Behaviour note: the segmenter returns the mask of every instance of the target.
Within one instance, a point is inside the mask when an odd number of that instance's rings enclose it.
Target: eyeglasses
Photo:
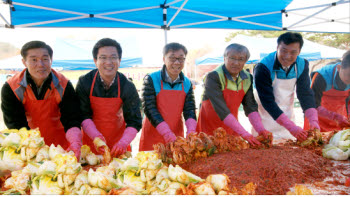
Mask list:
[[[26,60],[30,62],[28,63],[34,64],[38,63],[40,61],[45,64],[50,63],[51,59],[47,57],[42,58],[38,58],[33,57],[29,58]]]
[[[103,62],[107,62],[105,61],[110,60],[111,62],[115,62],[120,58],[117,56],[113,56],[109,57],[103,56],[98,57],[99,60]]]
[[[183,63],[184,62],[186,58],[180,57],[179,58],[173,57],[168,57],[169,59],[172,63],[176,62],[176,60],[180,62],[181,63]]]
[[[227,58],[231,61],[235,61],[235,60],[239,62],[239,63],[243,63],[244,62],[245,64],[246,60],[245,58],[239,58],[237,59],[233,57],[229,57]]]

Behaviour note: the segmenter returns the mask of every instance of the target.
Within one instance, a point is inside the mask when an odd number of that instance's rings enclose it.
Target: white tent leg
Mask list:
[[[165,46],[168,42],[167,41],[167,31],[168,30],[164,29],[164,34]]]

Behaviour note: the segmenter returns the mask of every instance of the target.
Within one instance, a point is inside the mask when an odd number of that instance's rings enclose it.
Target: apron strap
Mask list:
[[[94,86],[96,79],[98,71],[95,73],[95,74],[91,87],[90,92],[90,96],[92,96],[92,94]]]
[[[118,85],[118,98],[120,98],[120,81],[118,73],[116,73],[117,77]]]
[[[333,69],[331,81],[332,87],[333,90],[334,88],[334,83],[333,82],[335,77],[334,74],[335,76],[335,71],[337,67],[335,66]]]

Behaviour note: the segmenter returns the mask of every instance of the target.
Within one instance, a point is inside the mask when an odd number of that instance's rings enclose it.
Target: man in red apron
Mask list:
[[[55,146],[60,145],[65,149],[73,150],[79,161],[80,157],[80,150],[82,143],[82,134],[80,130],[81,118],[80,120],[79,100],[71,83],[61,74],[51,69],[53,51],[50,46],[43,42],[39,41],[32,41],[25,44],[21,49],[22,61],[26,68],[21,72],[10,78],[3,86],[1,94],[2,101],[1,105],[4,116],[4,122],[9,129],[19,129],[23,127],[30,129],[39,128],[41,135],[47,145],[55,144]]]
[[[293,139],[297,138],[300,141],[304,141],[307,137],[307,132],[293,123],[294,115],[293,109],[294,107],[294,95],[295,89],[302,108],[306,117],[309,121],[310,127],[312,129],[319,129],[318,120],[313,93],[310,87],[310,79],[309,74],[308,61],[299,57],[300,52],[303,45],[303,41],[302,36],[298,33],[287,32],[279,36],[278,41],[277,51],[269,54],[260,61],[256,66],[254,70],[254,81],[256,89],[254,91],[254,95],[259,107],[259,113],[261,114],[262,122],[267,129],[272,132],[274,139]]]
[[[186,121],[187,133],[188,134],[195,131],[196,126],[195,101],[191,82],[182,72],[182,71],[187,53],[187,49],[182,45],[178,43],[170,43],[165,46],[163,50],[163,57],[164,65],[162,69],[146,76],[144,80],[142,97],[144,110],[146,117],[143,124],[139,150],[142,151],[148,151],[153,150],[153,145],[159,143],[167,143],[176,140],[176,136],[184,137],[184,134],[182,118],[182,113]]]
[[[350,127],[349,116],[349,108],[348,108],[350,96],[350,50],[348,50],[343,56],[341,63],[335,63],[327,65],[312,74],[312,89],[314,92],[320,126],[322,132],[330,131],[335,130],[341,130],[346,127]]]
[[[223,127],[230,135],[239,135],[246,140],[253,146],[261,144],[260,142],[244,129],[238,121],[238,110],[240,105],[242,104],[246,115],[249,117],[250,122],[257,131],[260,134],[267,138],[269,132],[264,127],[261,122],[260,116],[258,112],[258,107],[253,95],[252,83],[253,79],[250,73],[242,69],[250,56],[249,50],[245,46],[237,44],[231,44],[226,49],[224,55],[224,64],[218,67],[207,75],[204,80],[205,88],[197,125],[196,132],[204,132],[210,135],[213,135],[213,131],[219,127]]]
[[[84,132],[83,143],[95,148],[93,152],[103,154],[103,150],[92,142],[98,137],[105,142],[111,151],[111,155],[115,157],[124,153],[128,150],[130,151],[130,144],[140,129],[142,122],[140,110],[140,99],[134,84],[126,78],[123,74],[118,72],[122,56],[122,49],[119,43],[109,38],[105,38],[98,41],[93,48],[93,56],[95,64],[97,68],[91,71],[85,75],[80,77],[76,89],[77,93],[80,99],[80,108],[82,112],[83,119],[82,126]]]

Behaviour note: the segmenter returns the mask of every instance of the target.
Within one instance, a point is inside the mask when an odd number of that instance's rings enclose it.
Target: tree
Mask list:
[[[17,55],[19,54],[19,49],[18,49],[14,46],[8,43],[2,42],[0,42],[0,59],[2,59]]]
[[[350,48],[350,34],[334,33],[310,33],[300,32],[305,39],[324,45],[337,48],[340,49],[349,50]],[[240,31],[232,33],[227,37],[225,39],[226,42],[228,42],[236,36],[236,35],[241,34],[249,36],[258,37],[270,38],[277,37],[282,34],[286,32],[287,31],[268,31],[246,30],[242,30],[244,31]]]

